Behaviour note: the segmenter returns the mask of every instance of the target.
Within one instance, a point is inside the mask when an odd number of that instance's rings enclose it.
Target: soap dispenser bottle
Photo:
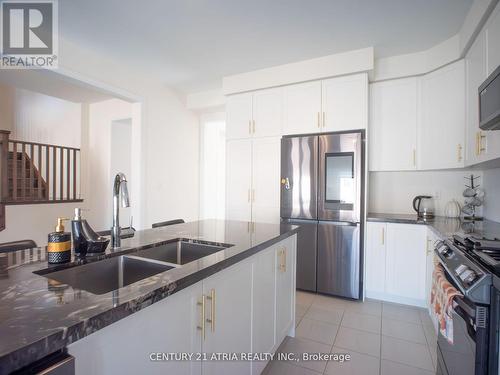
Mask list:
[[[75,208],[74,215],[73,219],[71,223],[72,227],[74,254],[80,257],[84,257],[87,253],[88,246],[87,239],[84,234],[83,225],[83,221],[81,217],[81,208]]]
[[[68,232],[66,232],[62,221],[69,220],[65,218],[57,218],[57,225],[54,232],[50,233],[48,236],[48,244],[47,249],[48,259],[48,263],[55,264],[69,262],[71,259],[71,234]]]

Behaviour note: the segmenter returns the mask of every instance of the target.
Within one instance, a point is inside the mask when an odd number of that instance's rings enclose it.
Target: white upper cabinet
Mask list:
[[[283,92],[282,88],[262,90],[251,93],[232,95],[228,97],[226,107],[226,117],[227,121],[226,130],[226,139],[241,139],[255,137],[276,136],[280,136],[282,132],[283,114]]]
[[[283,116],[283,88],[274,88],[265,90],[257,91],[253,94],[253,118],[252,131],[254,137],[275,136],[281,136],[282,132]]]
[[[491,74],[500,64],[500,6],[497,6],[487,23],[486,27],[487,49],[488,53],[487,54],[488,58],[487,63],[487,75]]]
[[[467,141],[466,154],[466,164],[469,165],[484,161],[484,149],[485,140],[481,138],[483,134],[479,127],[478,98],[478,88],[486,78],[487,74],[486,69],[486,36],[483,31],[477,37],[467,54],[466,59],[466,90],[467,110],[466,137]]]
[[[417,127],[417,95],[418,89],[417,78],[398,79],[370,84],[370,110],[369,145],[369,170],[374,171],[387,171],[412,170],[416,169]]]
[[[239,140],[231,140],[226,142],[226,220],[232,220],[251,221],[252,208],[251,203],[252,167],[252,139],[243,139]]]
[[[283,133],[286,135],[294,134],[315,133],[321,131],[321,81],[313,81],[284,87],[284,116]]]
[[[280,149],[280,137],[268,137],[268,138],[253,139],[253,145],[252,186],[252,221],[256,222],[275,223],[280,223],[280,162],[281,158]]]
[[[360,129],[365,129],[367,125],[368,95],[368,86],[367,73],[322,80],[322,116],[321,123],[322,127],[321,131],[327,132]]]
[[[252,126],[252,93],[246,93],[244,94],[232,95],[227,98],[226,109],[226,139],[236,139],[247,138],[251,136]]]
[[[457,62],[428,74],[422,78],[422,113],[420,123],[418,127],[417,151],[418,169],[433,169],[460,168],[464,166],[465,111],[465,62],[461,60]]]
[[[497,5],[486,26],[487,52],[487,75],[491,74],[500,64],[500,4]],[[479,141],[483,141],[480,147],[485,155],[484,159],[488,160],[500,158],[500,131],[490,131],[484,132],[484,131],[480,134],[484,137],[479,137]]]

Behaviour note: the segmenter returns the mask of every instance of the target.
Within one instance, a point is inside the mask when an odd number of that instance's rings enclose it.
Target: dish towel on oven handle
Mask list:
[[[431,304],[433,313],[437,319],[440,332],[442,336],[446,338],[450,344],[453,344],[453,322],[452,318],[453,300],[454,296],[464,296],[446,279],[445,271],[441,264],[437,263],[434,267],[431,294]]]

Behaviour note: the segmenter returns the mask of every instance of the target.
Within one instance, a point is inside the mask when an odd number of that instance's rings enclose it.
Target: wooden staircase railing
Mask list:
[[[71,147],[22,141],[9,139],[9,131],[0,131],[0,206],[22,204],[53,203],[81,202],[80,189],[80,149]],[[0,231],[2,227],[2,219],[5,226],[5,215],[0,207]]]

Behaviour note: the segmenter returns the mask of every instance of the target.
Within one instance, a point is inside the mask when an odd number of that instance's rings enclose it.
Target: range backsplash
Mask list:
[[[485,218],[495,221],[500,222],[500,167],[495,169],[489,169],[483,171],[483,184],[485,191],[485,197],[484,214]]]
[[[415,196],[420,195],[429,195],[433,196],[438,195],[435,201],[437,215],[444,216],[446,203],[452,199],[456,199],[462,207],[464,200],[462,193],[465,187],[465,177],[472,173],[480,176],[481,185],[483,185],[483,171],[455,170],[438,171],[413,171],[391,172],[369,172],[369,179],[368,212],[381,213],[392,213],[411,214],[415,213],[412,207],[412,201]],[[481,215],[481,207],[477,213]]]

